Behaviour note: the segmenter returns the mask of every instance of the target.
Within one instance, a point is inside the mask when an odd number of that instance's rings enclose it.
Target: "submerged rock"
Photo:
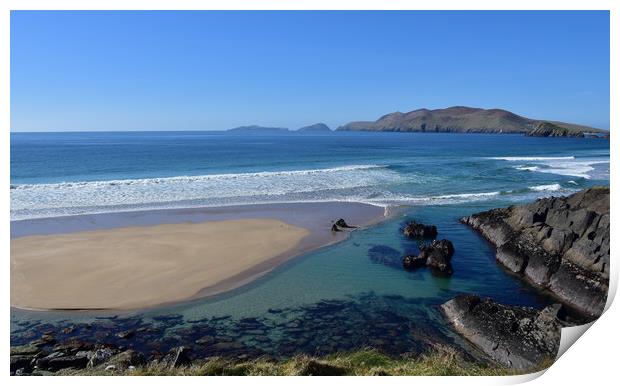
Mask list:
[[[438,233],[435,225],[427,225],[418,223],[415,221],[410,221],[405,227],[403,231],[404,235],[410,238],[419,239],[432,239],[436,238]]]
[[[402,253],[399,251],[391,247],[383,245],[375,245],[368,250],[368,256],[371,261],[375,263],[382,264],[388,266],[396,267],[400,268],[402,265],[401,260]]]
[[[454,327],[456,331],[480,349],[495,361],[506,366],[521,370],[530,370],[538,368],[548,360],[554,359],[558,352],[561,333],[561,328],[556,316],[561,309],[561,304],[554,304],[540,311],[531,308],[511,306],[496,303],[489,299],[481,300],[478,296],[470,295],[461,295],[441,305],[441,308],[445,316]]]
[[[522,274],[537,286],[550,290],[563,302],[592,317],[599,317],[604,308],[609,285],[610,240],[609,207],[609,197],[610,191],[608,187],[594,187],[566,197],[553,197],[540,199],[530,204],[490,210],[462,218],[461,222],[470,225],[497,247],[496,259],[513,272]]]

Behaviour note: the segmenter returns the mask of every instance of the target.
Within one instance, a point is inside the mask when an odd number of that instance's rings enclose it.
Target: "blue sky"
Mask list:
[[[388,112],[462,105],[489,108],[504,108],[531,118],[551,119],[609,128],[609,12],[352,12],[176,12],[42,12],[14,11],[11,15],[11,131],[122,130],[215,130],[250,124],[295,128],[321,121],[333,127],[355,120],[374,120]]]

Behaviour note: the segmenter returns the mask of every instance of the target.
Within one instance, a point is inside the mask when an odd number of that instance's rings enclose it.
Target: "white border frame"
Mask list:
[[[0,321],[4,338],[0,358],[5,358],[5,369],[2,376],[9,377],[8,360],[9,356],[10,286],[9,269],[10,257],[10,191],[6,188],[10,183],[9,129],[10,125],[10,10],[173,10],[274,10],[278,9],[297,10],[405,10],[610,10],[610,106],[618,106],[618,44],[619,30],[618,3],[611,0],[500,0],[434,0],[392,0],[388,2],[365,0],[299,0],[295,1],[275,0],[230,0],[226,1],[203,0],[92,0],[86,1],[64,0],[5,0],[0,3],[0,50],[2,59],[0,69],[0,118],[4,126],[0,136],[2,144],[0,172],[5,188],[0,190],[4,220],[0,223],[2,241],[1,245],[3,286],[4,314]],[[375,377],[346,377],[328,380],[345,384],[367,385],[377,382],[406,385],[412,382],[427,384],[442,384],[447,383],[463,385],[498,384],[509,384],[525,382],[537,378],[537,383],[548,382],[567,384],[610,384],[609,380],[614,379],[618,354],[618,327],[620,323],[620,313],[616,305],[608,310],[582,338],[546,372],[545,376],[538,378],[542,373],[511,377],[417,377],[413,380],[406,377],[379,378]],[[299,384],[313,385],[317,380],[310,377],[255,377],[251,378],[227,377],[211,377],[207,379],[193,377],[169,379],[165,377],[119,377],[115,378],[91,377],[88,382],[99,386],[111,381],[122,384],[142,382],[158,385],[181,382],[197,384],[207,382],[218,385],[250,382],[260,385],[287,385],[292,381]],[[43,381],[48,384],[67,385],[82,385],[86,380],[81,377],[10,377],[9,381],[15,383],[32,384]],[[617,258],[612,258],[610,291],[607,308],[611,303],[616,292],[618,280]],[[610,131],[614,131],[618,123],[618,111],[612,108],[610,112]],[[614,134],[610,138],[611,164],[617,165],[618,152],[614,150]],[[615,193],[616,169],[611,167],[610,180],[611,190]],[[616,218],[617,199],[611,194],[611,217]],[[618,245],[617,238],[611,236],[611,249],[616,252]],[[612,235],[615,229],[612,225]]]

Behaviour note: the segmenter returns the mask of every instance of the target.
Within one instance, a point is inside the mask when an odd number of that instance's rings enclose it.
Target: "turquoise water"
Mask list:
[[[552,194],[566,194],[594,184],[609,184],[609,141],[596,139],[534,138],[510,135],[405,134],[348,133],[317,136],[294,135],[242,137],[217,133],[108,133],[104,134],[36,134],[12,135],[11,215],[15,219],[148,208],[274,202],[337,200],[365,202],[383,206],[407,205],[399,214],[373,227],[356,231],[344,242],[296,258],[253,283],[223,295],[109,318],[110,314],[12,312],[12,343],[24,343],[36,332],[73,326],[73,330],[65,335],[89,339],[98,336],[114,341],[113,333],[126,329],[143,329],[129,344],[146,352],[161,350],[180,344],[192,345],[196,355],[235,354],[284,356],[297,352],[322,353],[372,346],[394,354],[428,349],[433,341],[454,345],[470,352],[468,345],[455,336],[442,320],[437,306],[459,293],[475,293],[505,303],[541,308],[553,301],[545,294],[535,290],[495,263],[493,247],[457,219],[485,209],[517,203]],[[453,274],[450,278],[434,276],[426,269],[406,273],[399,265],[403,254],[417,251],[416,243],[403,237],[400,228],[410,219],[437,225],[440,237],[454,242]],[[205,335],[221,343],[216,350],[194,342]],[[83,189],[92,196],[88,203],[81,204]]]

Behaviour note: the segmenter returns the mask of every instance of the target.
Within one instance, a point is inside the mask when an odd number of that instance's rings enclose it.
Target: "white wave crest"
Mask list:
[[[542,185],[529,187],[530,190],[535,191],[558,191],[562,189],[561,185],[556,183],[557,184]]]
[[[575,156],[564,156],[552,157],[530,156],[517,156],[513,157],[490,157],[487,159],[510,161],[510,162],[519,161],[524,162],[531,161],[539,161],[562,160],[566,160],[575,159]]]
[[[101,181],[71,182],[48,184],[11,185],[11,220],[65,215],[162,208],[236,205],[275,202],[290,202],[345,199],[352,194],[381,196],[388,185],[401,182],[404,178],[400,174],[382,165],[348,165],[334,168],[230,174]]]

